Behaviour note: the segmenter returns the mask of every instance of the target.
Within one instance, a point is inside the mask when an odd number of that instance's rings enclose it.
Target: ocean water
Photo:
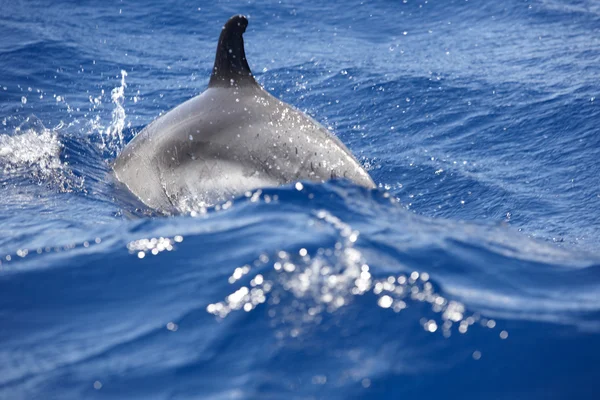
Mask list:
[[[600,391],[600,4],[595,0],[367,1],[268,1],[264,2],[0,0],[0,399],[442,399],[599,399]],[[222,24],[237,12],[249,16],[245,51],[257,80],[273,94],[308,113],[336,133],[368,170],[380,188],[369,191],[344,181],[265,188],[201,212],[165,216],[146,211],[112,181],[110,163],[129,140],[155,117],[205,90]]]

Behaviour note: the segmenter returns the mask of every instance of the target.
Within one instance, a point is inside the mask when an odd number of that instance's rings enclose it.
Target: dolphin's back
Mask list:
[[[373,181],[343,144],[318,123],[299,111],[275,98],[263,90],[248,90],[244,88],[236,91],[219,88],[212,88],[170,111],[153,122],[137,135],[117,159],[114,165],[115,176],[149,207],[160,209],[180,207],[182,201],[212,204],[260,187],[280,185],[301,180],[323,181],[333,178],[345,178],[367,187],[374,187]]]
[[[374,188],[374,182],[345,146],[321,125],[300,111],[270,95],[254,79],[246,60],[242,35],[248,23],[244,16],[234,16],[224,26],[219,40],[215,62],[208,89],[200,95],[187,101],[152,122],[129,143],[113,164],[116,178],[149,207],[160,210],[183,209],[214,204],[259,187],[274,186],[301,180],[324,181],[333,178],[345,178],[365,187]]]

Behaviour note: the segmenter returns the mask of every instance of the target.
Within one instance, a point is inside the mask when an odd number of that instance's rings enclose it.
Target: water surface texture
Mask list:
[[[600,4],[593,0],[424,1],[299,1],[265,2],[0,0],[0,399],[483,399],[599,399],[600,391]],[[236,12],[249,16],[245,51],[256,78],[268,91],[319,120],[350,148],[380,187],[372,192],[341,180],[320,184],[306,182],[256,191],[213,208],[199,208],[174,216],[155,215],[143,209],[112,180],[110,164],[128,141],[154,118],[206,89],[221,26]]]

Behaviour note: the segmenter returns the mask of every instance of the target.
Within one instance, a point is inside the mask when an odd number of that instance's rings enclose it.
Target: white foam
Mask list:
[[[33,179],[36,183],[45,182],[57,185],[60,191],[71,191],[73,187],[82,186],[84,180],[75,178],[65,162],[60,161],[61,152],[64,147],[56,130],[47,129],[36,116],[30,116],[10,135],[6,134],[0,135],[0,169],[3,173],[3,178],[23,177],[29,180]]]
[[[32,169],[35,175],[42,177],[46,177],[50,176],[63,168],[63,164],[60,159],[60,154],[63,147],[56,132],[47,129],[42,127],[41,129],[28,128],[24,130],[20,127],[15,130],[15,135],[0,135],[0,166],[3,170],[5,174],[14,174],[24,169]],[[29,122],[30,118],[26,121]]]

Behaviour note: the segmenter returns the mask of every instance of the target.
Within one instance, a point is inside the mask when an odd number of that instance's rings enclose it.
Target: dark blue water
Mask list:
[[[0,0],[0,399],[349,399],[353,398],[496,399],[599,399],[600,385],[600,5],[594,0],[425,1],[223,2]],[[154,118],[205,90],[222,24],[236,12],[250,16],[245,39],[249,64],[263,87],[329,126],[365,165],[380,188],[371,192],[342,181],[264,189],[200,213],[163,217],[144,211],[112,182],[110,163],[125,143]]]

